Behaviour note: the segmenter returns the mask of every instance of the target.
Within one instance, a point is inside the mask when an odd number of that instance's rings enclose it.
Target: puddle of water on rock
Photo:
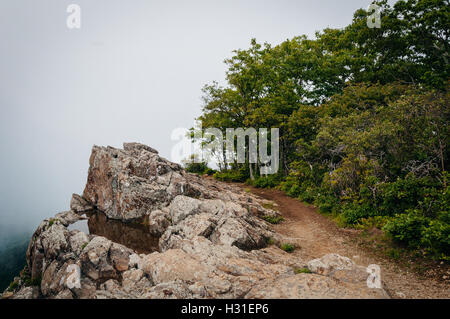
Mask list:
[[[126,223],[121,221],[110,219],[103,213],[99,211],[95,211],[95,212],[88,214],[88,219],[81,220],[68,226],[68,230],[78,230],[88,234],[92,234],[105,237],[112,241],[123,245],[134,250],[138,253],[143,253],[147,254],[158,250],[159,237],[153,236],[144,225],[136,223]]]

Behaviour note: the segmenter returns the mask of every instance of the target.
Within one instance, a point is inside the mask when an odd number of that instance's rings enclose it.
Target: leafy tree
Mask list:
[[[448,257],[449,243],[448,174],[450,145],[449,122],[450,117],[449,84],[449,42],[450,8],[448,0],[399,0],[391,7],[386,0],[376,2],[381,8],[381,28],[367,28],[368,11],[361,9],[356,11],[351,24],[341,29],[328,28],[316,33],[314,40],[300,35],[278,45],[260,44],[253,38],[248,49],[234,51],[234,55],[227,61],[226,85],[222,87],[214,82],[204,87],[203,113],[198,119],[203,128],[219,128],[225,136],[226,128],[269,128],[276,127],[280,129],[280,157],[281,169],[276,176],[266,177],[258,176],[258,165],[248,163],[227,165],[227,157],[235,156],[222,151],[221,171],[214,175],[221,180],[243,181],[251,177],[251,183],[259,187],[272,187],[278,184],[290,195],[315,204],[324,212],[335,214],[343,224],[354,225],[368,223],[373,220],[396,240],[403,242],[412,247],[426,249],[444,259]]]

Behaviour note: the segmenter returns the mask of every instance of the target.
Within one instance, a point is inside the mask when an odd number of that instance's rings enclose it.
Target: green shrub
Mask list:
[[[367,203],[360,204],[356,203],[348,203],[343,206],[342,211],[342,217],[345,222],[349,225],[353,225],[357,224],[360,220],[368,218],[377,214],[377,213],[374,207]]]
[[[270,175],[266,176],[268,177],[263,176],[259,176],[252,180],[249,179],[245,182],[255,187],[260,188],[273,188],[277,186],[281,183],[282,179],[282,176],[278,174],[274,174]]]
[[[422,234],[421,242],[421,246],[425,247],[433,255],[439,257],[443,259],[449,259],[446,257],[450,256],[450,225],[446,223],[442,222],[438,220],[431,220],[428,227],[424,228]]]
[[[359,220],[357,225],[355,225],[355,228],[360,229],[368,229],[373,228],[382,229],[391,218],[386,216],[371,216],[373,217],[364,218],[360,220]]]
[[[306,189],[301,193],[297,196],[298,199],[309,204],[315,203],[314,202],[317,196],[318,191],[316,187],[306,187]]]
[[[291,253],[295,250],[295,249],[294,245],[287,243],[283,244],[282,244],[280,248],[286,252]]]
[[[32,285],[31,281],[31,277],[29,273],[28,273],[24,274],[24,275],[22,279],[25,285],[26,286],[30,286]]]
[[[397,215],[384,226],[383,229],[385,231],[396,241],[407,245],[412,248],[419,248],[421,244],[422,235],[425,229],[429,224],[429,220],[426,218],[415,213],[411,212],[406,214]]]
[[[316,197],[314,201],[314,204],[318,207],[320,212],[326,214],[333,213],[337,214],[340,213],[341,207],[339,198],[336,197],[322,189],[323,190],[320,190]]]
[[[189,162],[185,164],[185,170],[190,173],[201,174],[201,175],[208,171],[210,169],[205,162],[197,163],[193,162]]]
[[[229,182],[245,182],[248,178],[245,172],[232,170],[227,170],[229,171],[217,172],[212,175],[216,179],[220,181]]]
[[[428,178],[417,178],[410,174],[403,178],[397,178],[397,180],[393,182],[380,183],[377,198],[375,204],[380,215],[392,216],[395,213],[402,213],[410,209],[415,209],[426,196],[430,196],[433,188],[440,186]]]
[[[300,189],[299,182],[296,177],[291,176],[287,176],[289,177],[286,177],[285,181],[282,182],[280,186],[281,190],[285,192],[288,196],[295,197],[297,197],[300,193]]]
[[[9,291],[13,291],[17,289],[18,287],[18,282],[12,281],[14,282],[11,282],[8,288]]]
[[[263,219],[269,223],[272,224],[278,224],[283,221],[284,221],[284,218],[281,216],[264,216]]]
[[[275,207],[275,205],[271,203],[263,203],[262,206],[266,209],[272,210],[276,210]]]
[[[202,173],[205,174],[209,176],[211,176],[215,174],[216,172],[216,170],[209,168],[208,168]]]

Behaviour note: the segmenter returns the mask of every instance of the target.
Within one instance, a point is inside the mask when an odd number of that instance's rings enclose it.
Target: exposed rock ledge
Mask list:
[[[306,263],[274,246],[267,246],[268,239],[278,243],[284,240],[260,217],[279,213],[263,208],[262,200],[235,187],[186,173],[180,166],[160,157],[154,149],[138,143],[126,143],[123,150],[107,147],[93,146],[87,183],[82,197],[74,194],[71,201],[70,211],[59,213],[53,218],[44,220],[34,233],[27,252],[27,268],[15,280],[17,288],[13,291],[5,291],[2,298],[388,298],[384,289],[369,289],[366,283],[368,272],[347,258],[336,255],[328,255],[321,259]],[[103,237],[67,228],[80,219],[83,214],[94,209],[99,210],[112,219],[130,223],[142,223],[153,236],[159,237],[159,250],[152,253],[143,254]],[[312,273],[299,273],[295,270],[310,268]]]

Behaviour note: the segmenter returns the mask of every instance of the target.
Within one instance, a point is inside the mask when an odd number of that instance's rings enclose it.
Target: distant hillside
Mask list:
[[[31,233],[27,232],[19,232],[21,233],[16,233],[7,238],[3,238],[0,242],[0,291],[3,291],[8,286],[15,276],[18,276],[20,271],[22,270],[26,263],[26,252],[29,241],[31,237]],[[2,229],[2,234],[6,234],[5,233]]]

